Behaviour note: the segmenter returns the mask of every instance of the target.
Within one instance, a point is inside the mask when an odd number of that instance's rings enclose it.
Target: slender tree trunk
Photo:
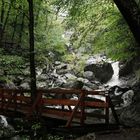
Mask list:
[[[7,13],[3,26],[1,34],[0,43],[0,45],[3,39],[4,34],[8,20],[10,13],[13,1],[14,0],[11,0],[9,5]]]
[[[2,0],[1,3],[2,7],[1,5],[1,12],[0,25],[0,46],[2,46],[1,38],[2,36],[3,28],[4,14],[4,0]]]
[[[2,0],[1,3],[2,4],[1,9],[1,23],[3,23],[4,19],[4,12],[5,14],[4,9],[4,0]]]
[[[17,25],[18,13],[15,17],[14,24],[13,33],[11,39],[13,44],[15,35]]]
[[[33,4],[33,0],[28,0],[29,8],[29,35],[30,51],[30,71],[31,85],[30,84],[31,88],[31,92],[32,102],[35,100],[36,96],[36,79],[35,64],[35,58],[34,43],[34,19]]]
[[[134,37],[140,46],[140,10],[138,6],[135,1],[136,0],[114,0],[115,3],[123,16],[128,24],[134,36]]]
[[[24,25],[25,13],[23,13],[21,25],[21,29],[19,35],[19,40],[18,44],[21,44],[22,40],[22,36],[24,29]]]

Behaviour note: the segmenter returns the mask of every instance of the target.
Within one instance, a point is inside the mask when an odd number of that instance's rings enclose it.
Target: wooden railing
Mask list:
[[[87,117],[95,117],[99,118],[104,119],[106,124],[109,124],[109,108],[110,106],[112,110],[117,123],[118,121],[117,116],[113,107],[111,104],[111,101],[109,97],[105,92],[106,91],[91,91],[83,90],[67,89],[63,89],[57,88],[59,89],[48,89],[46,90],[42,89],[38,89],[37,92],[37,97],[33,104],[31,104],[30,90],[7,89],[0,89],[0,110],[4,112],[12,111],[16,113],[17,112],[23,113],[24,114],[26,118],[31,118],[35,116],[36,115],[38,115],[38,117],[48,117],[62,119],[67,120],[66,127],[70,127],[73,121],[77,121],[77,119],[82,126],[85,122]],[[94,109],[97,108],[103,110],[101,111],[102,113],[104,109],[104,114],[100,114],[90,113],[89,114],[88,109]],[[96,99],[91,96],[93,96],[97,95],[104,98],[104,100]],[[73,99],[72,97],[77,97],[77,99]],[[91,97],[88,96],[90,95]]]

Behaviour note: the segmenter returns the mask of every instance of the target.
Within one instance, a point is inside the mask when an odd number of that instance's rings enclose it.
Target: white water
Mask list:
[[[119,80],[119,62],[118,61],[113,63],[112,64],[112,68],[113,66],[114,73],[112,77],[106,84],[107,85],[111,86],[120,85],[121,84],[121,80]]]

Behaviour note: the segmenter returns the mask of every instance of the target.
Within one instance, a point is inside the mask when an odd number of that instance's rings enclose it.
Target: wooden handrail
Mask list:
[[[28,118],[31,116],[34,116],[33,112],[36,112],[36,114],[40,114],[46,116],[55,116],[53,115],[60,117],[70,116],[67,122],[66,127],[70,127],[73,120],[73,119],[78,117],[80,121],[81,125],[84,124],[85,118],[89,113],[88,114],[84,109],[93,107],[94,108],[104,108],[105,110],[105,115],[99,115],[103,118],[104,118],[107,124],[109,123],[109,109],[111,101],[110,100],[109,96],[104,92],[106,91],[92,91],[72,89],[64,89],[60,88],[50,89],[37,89],[38,96],[33,104],[31,104],[30,90],[18,89],[1,89],[0,87],[0,109],[9,109],[16,110],[27,114],[24,115]],[[91,100],[91,101],[84,97],[88,97],[88,95],[98,95],[104,97],[105,97],[105,101],[95,100]],[[75,94],[80,97],[79,98],[78,100],[69,99],[64,97],[67,94]],[[53,98],[47,98],[47,94],[62,94],[61,99]],[[54,110],[48,107],[52,105],[59,105],[63,108],[56,110]],[[65,109],[64,106],[68,106],[68,109]],[[25,93],[29,93],[29,96],[24,94]],[[74,106],[73,110],[72,106]],[[92,115],[90,116],[94,116],[94,114]]]
[[[97,95],[106,96],[105,91],[101,90],[99,90],[95,91],[97,90],[93,91],[82,90],[78,89],[80,90],[75,89],[71,89],[57,88],[54,88],[50,89],[37,89],[37,93],[49,93],[64,94],[81,94],[81,91],[84,91],[85,95],[90,95],[88,94],[93,95]],[[0,93],[3,93],[3,91],[6,92],[23,93],[31,93],[31,90],[25,89],[10,89],[0,88]]]

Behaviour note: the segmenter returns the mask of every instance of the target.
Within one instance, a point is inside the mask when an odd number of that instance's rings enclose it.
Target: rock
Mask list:
[[[131,59],[127,61],[122,63],[120,66],[119,77],[123,77],[128,76],[128,75],[136,72],[137,70],[137,73],[140,69],[140,57],[139,56],[135,56],[137,57],[134,57]],[[140,76],[138,73],[138,78]]]
[[[130,105],[132,102],[132,97],[134,97],[130,95],[134,95],[134,91],[130,89],[132,88],[130,87],[124,87],[114,86],[109,89],[109,94],[114,105],[114,106],[123,105],[123,107]]]
[[[20,85],[22,82],[24,78],[20,76],[16,77],[15,78],[13,81],[14,83],[17,87],[20,86]]]
[[[81,137],[77,138],[75,139],[77,140],[96,140],[96,138],[95,133],[90,133]]]
[[[124,105],[123,104],[124,107],[129,106],[132,102],[133,97],[134,95],[134,91],[133,90],[129,90],[123,94],[122,97]]]
[[[105,54],[98,54],[90,57],[89,57],[86,63],[87,65],[100,63],[100,62],[108,60],[107,59]]]
[[[37,75],[41,75],[43,72],[43,68],[36,68],[36,73]]]
[[[37,82],[37,88],[43,88],[47,89],[48,87],[48,86],[47,82],[39,82],[41,81]]]
[[[59,76],[57,80],[56,78],[55,85],[58,87],[60,87],[67,82],[65,78],[66,77],[61,76],[60,78]]]
[[[15,132],[14,128],[10,125],[9,125],[5,116],[1,115],[0,116],[0,139],[6,139],[6,136],[8,140],[20,140],[19,136],[15,136],[15,134],[14,136]]]
[[[54,62],[55,66],[57,66],[61,64],[61,62],[60,61],[56,61]]]
[[[89,80],[81,77],[78,77],[77,80],[83,82],[84,84],[89,82]]]
[[[77,81],[70,81],[64,84],[62,87],[67,88],[80,89],[82,89],[83,85],[84,85],[82,81],[75,80]]]
[[[140,127],[140,103],[135,103],[131,104],[131,105],[126,107],[122,109],[120,117],[120,122],[125,125],[127,126],[134,127]]]
[[[16,88],[15,84],[12,82],[7,83],[5,84],[5,88],[14,89]]]
[[[125,99],[126,96],[126,100],[125,101],[127,106],[125,106],[125,107],[121,109],[120,118],[121,123],[127,126],[134,127],[140,127],[140,101],[139,103],[140,99],[140,95],[139,92],[135,93],[135,95],[133,90],[129,90],[123,95]]]
[[[6,80],[0,80],[0,88],[4,88],[6,83]]]
[[[63,74],[67,73],[68,69],[68,68],[67,64],[61,63],[61,64],[56,66],[55,69],[56,67],[56,72],[59,74]]]
[[[84,78],[88,79],[89,80],[95,79],[95,76],[92,71],[85,71],[83,74]]]
[[[8,121],[7,123],[6,117],[5,117],[2,115],[0,115],[0,126],[5,127],[9,126],[8,125]]]
[[[84,71],[89,71],[94,72],[92,73],[96,76],[94,77],[97,78],[100,82],[105,83],[109,80],[110,80],[114,72],[113,73],[113,69],[110,63],[104,62],[105,63],[95,64],[87,65],[84,69]],[[93,80],[95,80],[94,78]]]
[[[86,82],[88,83],[84,83],[84,85],[92,89],[93,90],[95,90],[99,88],[97,85],[90,82]]]
[[[29,89],[30,88],[29,83],[25,82],[26,83],[22,83],[19,87],[23,88],[24,89]]]
[[[127,62],[122,65],[120,65],[119,76],[120,77],[124,77],[132,73],[133,71],[133,66],[132,68],[133,62],[134,61],[129,61]]]
[[[37,78],[38,81],[47,81],[45,80],[49,77],[45,74],[40,74],[42,75],[38,75]]]
[[[65,76],[67,79],[73,80],[77,78],[76,76],[70,73],[66,73]]]
[[[140,99],[140,93],[138,92],[134,94],[132,101],[134,103],[139,103]]]

